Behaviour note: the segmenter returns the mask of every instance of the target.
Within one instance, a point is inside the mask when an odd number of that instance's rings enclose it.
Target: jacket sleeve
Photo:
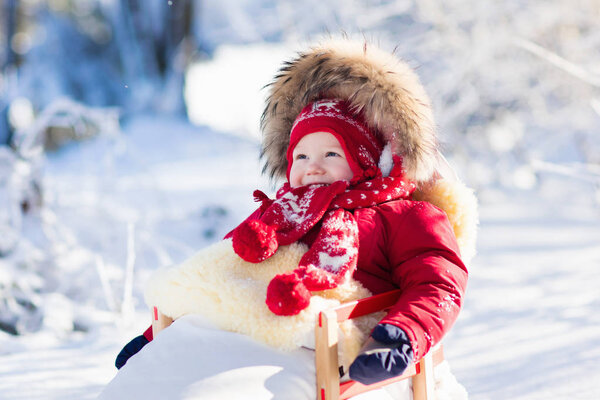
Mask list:
[[[380,323],[388,323],[402,328],[408,335],[417,361],[450,330],[460,311],[467,282],[467,270],[460,257],[457,243],[453,231],[445,213],[428,202],[415,202],[414,206],[405,212],[389,218],[389,237],[387,249],[393,281],[402,291],[401,297]]]
[[[152,325],[151,325],[144,331],[143,335],[148,341],[152,341],[153,339],[153,334]]]

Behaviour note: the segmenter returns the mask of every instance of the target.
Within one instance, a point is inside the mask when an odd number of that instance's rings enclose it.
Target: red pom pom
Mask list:
[[[275,230],[271,227],[259,220],[251,220],[244,222],[237,227],[233,233],[232,240],[234,251],[243,259],[248,262],[257,263],[263,261],[271,256],[277,251],[278,245]]]
[[[288,273],[275,276],[268,285],[267,292],[266,303],[268,307],[274,314],[285,316],[295,315],[310,305],[310,300],[311,294],[295,273]]]

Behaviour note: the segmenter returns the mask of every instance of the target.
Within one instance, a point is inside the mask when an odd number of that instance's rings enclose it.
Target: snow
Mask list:
[[[32,315],[31,324],[39,327],[37,331],[21,336],[12,336],[0,331],[0,399],[94,398],[115,373],[114,358],[123,345],[146,328],[150,320],[142,299],[142,285],[149,272],[162,265],[183,261],[196,250],[221,237],[255,208],[252,198],[253,188],[269,189],[267,183],[259,177],[258,144],[254,141],[231,137],[203,128],[194,127],[178,119],[160,119],[144,115],[127,123],[120,137],[99,137],[86,142],[74,143],[48,156],[45,167],[44,186],[44,207],[26,216],[23,226],[23,237],[18,247],[8,257],[0,259],[1,271],[11,271],[24,281],[44,278],[56,286],[55,293],[37,295],[39,307],[46,309],[40,322]],[[132,245],[128,240],[132,228],[134,237],[135,257],[133,286],[128,292],[126,271]],[[28,271],[34,260],[44,269],[37,274]],[[126,309],[126,296],[133,296],[133,313]]]
[[[191,66],[187,73],[188,84],[185,90],[185,95],[189,109],[189,119],[196,124],[207,124],[216,129],[237,134],[246,137],[250,136],[259,140],[260,136],[259,125],[264,106],[265,92],[260,89],[273,79],[282,61],[290,56],[290,50],[289,45],[281,44],[259,44],[251,46],[221,46],[216,50],[214,59]],[[216,76],[227,76],[227,83],[224,91],[224,82],[220,79],[215,79]],[[239,73],[241,59],[245,69],[243,74]],[[235,94],[231,89],[235,87]],[[261,57],[256,57],[257,52]]]
[[[14,306],[30,310],[23,322],[24,335],[14,337],[0,330],[0,399],[94,399],[115,375],[114,358],[125,343],[148,327],[150,318],[142,300],[142,284],[155,268],[184,260],[200,248],[223,236],[257,206],[252,200],[253,189],[270,190],[268,182],[259,176],[258,147],[254,112],[237,117],[234,107],[215,107],[198,121],[205,125],[192,126],[180,119],[141,114],[128,120],[117,135],[106,135],[67,145],[47,157],[43,166],[44,205],[23,217],[21,241],[12,253],[0,259],[0,282],[17,279],[34,303]],[[600,210],[596,199],[598,175],[590,170],[590,180],[547,171],[536,175],[537,188],[523,171],[515,178],[523,190],[495,186],[481,189],[481,222],[477,256],[470,267],[470,280],[464,308],[458,322],[445,340],[445,353],[455,375],[468,391],[471,399],[495,399],[600,398],[600,312],[600,268]],[[465,168],[476,182],[490,181],[492,175],[508,173],[504,158],[497,164],[499,172],[491,171],[479,152]],[[262,45],[239,52],[242,62],[264,60],[273,71],[269,47]],[[197,94],[207,103],[225,104],[218,86]],[[563,148],[565,139],[554,135],[537,150],[537,154]],[[498,118],[493,129],[514,130],[513,120]],[[230,72],[212,69],[214,83],[224,81]],[[259,98],[254,91],[246,95],[254,111]],[[239,65],[234,47],[225,62]],[[264,80],[247,75],[246,80],[265,84]],[[495,139],[489,146],[504,152]],[[466,105],[456,103],[457,114]],[[442,117],[440,125],[452,130]],[[247,135],[239,135],[242,124]],[[513,142],[521,137],[514,131]]]
[[[598,294],[600,272],[597,267],[600,260],[600,229],[598,209],[528,197],[516,198],[483,207],[478,256],[472,266],[466,304],[461,317],[446,341],[447,349],[453,370],[473,398],[500,398],[523,399],[562,398],[593,399],[600,397],[600,389],[597,384],[600,378],[600,369],[597,364],[600,354],[600,315],[597,311],[600,301]]]
[[[272,393],[288,393],[290,399],[308,399],[314,394],[314,377],[306,380],[306,371],[314,371],[314,362],[310,351],[302,348],[293,351],[292,355],[253,340],[246,336],[231,332],[224,332],[208,324],[200,316],[186,316],[176,321],[171,327],[157,335],[156,339],[136,359],[132,359],[123,367],[122,371],[102,394],[101,399],[111,400],[135,398],[154,399],[180,398],[191,399],[265,399],[272,398]],[[224,352],[230,355],[223,358]]]

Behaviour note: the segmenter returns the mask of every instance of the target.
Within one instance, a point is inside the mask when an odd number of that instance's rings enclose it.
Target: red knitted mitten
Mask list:
[[[254,263],[258,263],[265,260],[273,255],[277,251],[278,245],[275,230],[270,226],[259,220],[244,221],[233,233],[232,239],[233,249],[240,257],[246,261]]]
[[[295,315],[307,307],[310,303],[311,294],[295,272],[276,275],[268,285],[267,292],[266,303],[269,309],[276,315],[288,316]]]

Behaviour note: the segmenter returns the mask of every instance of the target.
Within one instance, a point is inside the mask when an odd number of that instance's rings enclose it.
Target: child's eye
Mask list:
[[[304,154],[297,154],[295,158],[296,160],[307,159],[307,156]]]
[[[326,157],[340,157],[340,154],[339,154],[335,152],[331,151],[326,153]]]

